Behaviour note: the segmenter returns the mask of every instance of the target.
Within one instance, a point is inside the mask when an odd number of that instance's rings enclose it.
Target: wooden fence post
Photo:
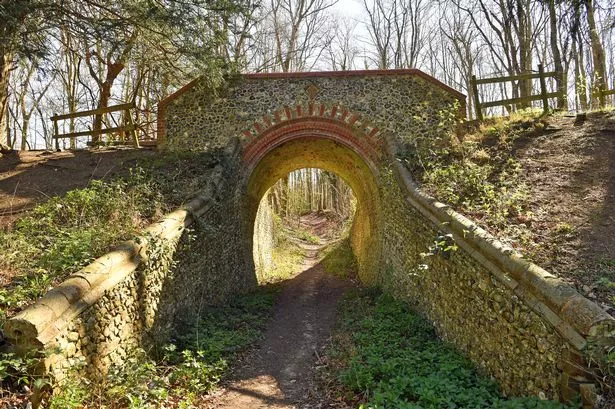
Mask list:
[[[56,137],[59,135],[58,125],[57,120],[52,119],[54,124],[54,129],[55,147],[57,152],[60,152],[59,141],[60,140]],[[54,117],[57,116],[56,112],[55,114],[54,112]]]
[[[474,104],[475,106],[476,118],[480,121],[484,120],[483,119],[482,111],[480,105],[480,100],[478,92],[477,80],[475,75],[472,75],[471,82],[473,93]]]
[[[547,114],[549,110],[548,101],[547,91],[546,80],[544,73],[544,68],[542,64],[539,64],[538,67],[541,92],[542,101],[543,105],[543,114]]]
[[[130,132],[132,137],[133,143],[135,148],[140,148],[137,132],[136,121],[134,121],[131,115],[130,109],[128,107],[126,110],[126,114],[128,119],[129,125],[130,125],[132,129]],[[133,107],[135,110],[135,116],[138,115],[137,112],[136,103]]]

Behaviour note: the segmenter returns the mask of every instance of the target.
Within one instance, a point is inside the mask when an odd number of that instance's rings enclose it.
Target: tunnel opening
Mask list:
[[[291,172],[276,182],[265,194],[259,204],[254,224],[253,243],[253,257],[258,284],[264,284],[289,278],[295,273],[303,271],[303,267],[308,259],[318,259],[326,255],[326,268],[330,273],[346,276],[352,273],[348,271],[354,260],[348,260],[350,255],[348,239],[356,208],[356,199],[351,187],[337,174],[318,168],[303,168]],[[347,265],[340,265],[343,260]]]
[[[377,174],[375,166],[371,163],[354,147],[343,139],[320,134],[316,130],[306,134],[301,133],[293,137],[270,141],[268,149],[264,150],[254,160],[248,174],[247,190],[248,234],[252,241],[252,249],[255,256],[255,267],[259,268],[265,262],[262,258],[264,248],[258,238],[260,233],[258,229],[259,209],[263,200],[267,200],[267,195],[278,181],[293,172],[307,168],[317,168],[322,171],[337,175],[352,190],[355,201],[352,223],[348,231],[348,239],[357,264],[358,276],[365,285],[377,284],[377,277],[380,253],[380,238],[379,221],[380,215],[379,192],[376,180]],[[256,232],[257,240],[254,240]]]

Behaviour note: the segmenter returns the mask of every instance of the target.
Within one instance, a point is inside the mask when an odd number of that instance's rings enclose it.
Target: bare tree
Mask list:
[[[510,75],[517,75],[531,71],[533,67],[533,45],[539,33],[533,29],[532,16],[542,16],[540,11],[531,0],[480,0],[468,3],[461,0],[453,0],[454,4],[461,10],[465,11],[472,21],[484,43],[489,49],[496,66],[502,67]],[[531,96],[532,86],[531,80],[527,79],[513,83],[512,92],[513,98]]]
[[[468,16],[458,13],[454,10],[448,13],[443,13],[443,17],[440,21],[440,31],[448,40],[447,48],[456,58],[449,58],[460,74],[460,86],[467,93],[468,113],[475,112],[474,107],[474,91],[470,82],[473,75],[475,74],[474,69],[478,64],[481,54],[479,46],[475,41],[477,34],[476,28],[472,25]],[[442,55],[441,59],[446,60],[447,55]]]
[[[28,138],[31,119],[33,114],[40,105],[41,101],[53,83],[55,78],[55,73],[48,78],[44,78],[40,76],[34,80],[37,73],[38,61],[34,60],[30,61],[26,60],[21,63],[17,70],[18,75],[14,76],[15,81],[11,88],[15,106],[11,112],[13,119],[20,129],[20,139],[19,150],[27,150],[29,146]],[[8,141],[12,147],[17,143],[16,135],[12,142]]]
[[[369,34],[369,43],[374,49],[372,60],[379,69],[417,67],[419,56],[425,41],[421,28],[426,18],[427,2],[423,0],[363,0],[364,9],[367,15],[366,27]]]
[[[308,70],[314,66],[332,39],[328,32],[333,28],[327,12],[338,0],[271,0],[269,4],[269,12],[268,19],[272,26],[275,43],[275,69],[284,72]]]
[[[343,71],[355,69],[356,65],[356,60],[361,53],[356,42],[355,43],[357,22],[347,18],[338,18],[332,30],[329,34],[331,37],[328,43],[327,51],[328,61],[328,66],[335,71]]]
[[[566,99],[567,84],[562,55],[558,39],[558,23],[559,19],[556,10],[556,0],[547,0],[547,5],[549,13],[549,39],[556,75],[555,79],[556,83],[556,88],[559,95],[557,99],[557,107],[561,109],[567,108],[567,97]]]
[[[608,80],[606,76],[607,72],[605,54],[595,20],[595,1],[591,0],[582,0],[586,10],[587,22],[591,41],[591,45],[593,65],[593,89],[592,95],[594,96],[592,99],[594,107],[604,107],[605,103],[605,98],[602,92],[607,89]]]

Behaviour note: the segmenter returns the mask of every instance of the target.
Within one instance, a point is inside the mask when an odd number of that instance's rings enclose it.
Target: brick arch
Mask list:
[[[246,143],[243,150],[242,161],[249,174],[267,152],[284,143],[298,138],[311,137],[318,137],[330,139],[346,146],[354,151],[365,160],[375,172],[377,168],[376,163],[382,159],[384,148],[384,138],[380,129],[364,116],[339,105],[328,105],[313,101],[306,104],[301,104],[276,110],[272,115],[266,114],[254,123],[251,128],[242,131],[242,138]]]
[[[381,250],[381,216],[380,193],[378,185],[379,169],[384,159],[384,140],[377,128],[364,122],[358,124],[360,116],[345,111],[339,116],[335,115],[337,110],[335,106],[330,109],[333,114],[327,114],[326,108],[315,112],[325,112],[325,115],[291,116],[283,119],[279,116],[277,122],[264,120],[268,127],[259,122],[256,126],[258,134],[250,132],[250,137],[242,153],[243,180],[242,195],[246,200],[246,211],[247,231],[251,232],[260,202],[268,189],[279,179],[293,170],[308,167],[320,168],[337,174],[351,187],[357,200],[357,207],[350,234],[350,242],[358,262],[358,274],[364,283],[369,284],[374,283]],[[252,232],[247,235],[252,238]]]

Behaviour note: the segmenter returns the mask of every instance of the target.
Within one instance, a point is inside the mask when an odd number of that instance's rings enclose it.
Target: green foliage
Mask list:
[[[295,229],[296,237],[308,243],[313,244],[319,244],[320,242],[320,238],[314,235],[308,231],[304,229]]]
[[[284,234],[280,236],[276,236],[277,242],[276,246],[272,250],[272,262],[273,266],[271,270],[263,272],[262,283],[272,283],[290,278],[298,271],[299,267],[305,258],[305,252],[292,242],[286,238]]]
[[[491,223],[498,225],[503,225],[511,215],[518,215],[523,211],[527,198],[526,187],[519,181],[518,176],[519,168],[512,159],[504,166],[508,169],[496,169],[492,166],[484,164],[480,165],[468,160],[440,167],[436,167],[425,174],[424,181],[435,195],[441,200],[451,205],[459,207],[470,213],[479,212],[486,215]]]
[[[49,409],[78,409],[83,408],[83,402],[90,398],[92,395],[92,391],[87,382],[75,380],[71,378],[66,378],[60,385],[56,385],[56,391],[51,398],[49,402]]]
[[[15,311],[28,305],[64,278],[80,269],[124,240],[132,239],[145,225],[194,196],[205,185],[208,175],[207,170],[215,165],[216,159],[210,155],[195,153],[158,155],[129,170],[124,177],[109,181],[92,180],[87,188],[73,190],[60,197],[54,197],[39,205],[15,222],[11,228],[0,230],[0,268],[15,277],[9,285],[0,289],[0,324]],[[176,181],[182,180],[181,187]]]
[[[473,364],[449,345],[441,342],[437,337],[433,328],[427,321],[409,309],[405,303],[396,301],[389,296],[357,291],[346,298],[342,306],[341,325],[337,338],[346,340],[330,351],[330,355],[338,364],[334,373],[341,385],[341,394],[348,399],[362,401],[360,408],[512,408],[536,408],[545,409],[566,407],[553,401],[543,401],[536,398],[502,398],[497,385],[493,380],[478,374]]]
[[[507,118],[488,118],[477,128],[460,138],[443,131],[441,138],[417,141],[414,148],[407,148],[413,144],[406,144],[406,150],[401,152],[399,159],[411,170],[416,179],[420,181],[424,190],[439,200],[472,217],[493,233],[504,235],[519,243],[531,244],[532,235],[528,226],[533,216],[529,208],[528,188],[523,181],[521,165],[514,159],[514,152],[517,146],[517,139],[531,137],[533,133],[539,132],[545,125],[544,119],[535,110],[524,110],[516,113]]]
[[[3,387],[7,385],[25,385],[30,387],[35,386],[42,387],[47,381],[47,379],[36,375],[35,370],[36,365],[39,364],[40,360],[37,356],[33,355],[19,356],[10,352],[0,352],[0,387]]]
[[[342,278],[349,278],[356,270],[356,260],[351,248],[350,243],[348,238],[345,239],[333,244],[326,249],[322,261],[322,262],[326,272]]]
[[[0,289],[0,310],[19,308],[44,294],[52,284],[83,267],[106,251],[114,244],[132,237],[152,215],[155,203],[160,202],[161,198],[150,180],[145,177],[142,171],[136,169],[126,181],[119,180],[111,182],[93,180],[87,188],[70,191],[64,197],[55,197],[36,207],[24,217],[18,220],[11,230],[0,231],[0,253],[4,254],[0,262],[0,268],[10,271],[23,272],[7,287]]]

